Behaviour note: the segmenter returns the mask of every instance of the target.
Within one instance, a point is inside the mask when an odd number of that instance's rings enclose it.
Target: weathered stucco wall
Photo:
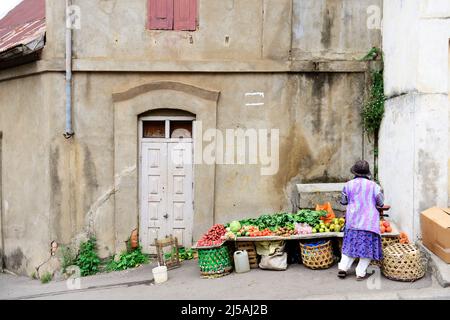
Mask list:
[[[211,224],[281,210],[291,210],[299,204],[295,183],[336,182],[350,178],[349,168],[356,159],[372,157],[371,146],[362,133],[359,115],[366,89],[368,64],[354,61],[331,62],[322,66],[311,60],[353,60],[362,56],[373,46],[380,46],[380,31],[358,32],[368,16],[364,7],[380,1],[238,0],[200,0],[199,28],[196,32],[146,31],[146,0],[116,1],[73,0],[81,8],[81,29],[74,31],[74,58],[73,123],[75,136],[67,141],[63,136],[65,121],[64,74],[64,1],[47,0],[47,41],[42,60],[36,63],[0,72],[0,129],[3,133],[2,193],[4,200],[6,251],[9,269],[29,274],[49,257],[50,242],[54,240],[61,244],[76,243],[93,233],[97,237],[101,256],[105,257],[123,249],[125,241],[138,223],[138,163],[136,149],[137,137],[133,133],[137,124],[137,114],[158,107],[187,109],[208,123],[215,119],[217,129],[280,129],[279,171],[274,176],[262,176],[258,165],[221,165],[196,168],[194,239],[198,238]],[[142,91],[137,97],[116,100],[118,94],[160,81],[176,83],[175,87],[194,86],[206,91],[221,93],[215,104],[178,89]],[[249,92],[264,92],[263,106],[247,106]],[[296,61],[290,60],[291,43],[293,57]],[[32,77],[33,71],[44,74]]]
[[[64,98],[59,92],[63,91],[63,75],[55,73],[41,76],[46,92],[38,90],[42,103],[33,103],[32,95],[22,96],[23,101],[14,102],[16,113],[7,110],[2,120],[4,165],[3,170],[4,201],[8,203],[6,214],[6,240],[7,256],[12,254],[13,243],[30,250],[25,256],[31,263],[26,267],[29,273],[47,258],[49,245],[53,239],[64,245],[83,238],[91,232],[97,236],[101,255],[105,257],[123,248],[124,242],[138,222],[137,198],[132,199],[137,190],[137,154],[132,151],[133,162],[123,164],[134,169],[126,172],[121,168],[116,149],[119,135],[122,143],[136,144],[137,136],[123,135],[120,117],[116,120],[112,95],[156,81],[168,81],[184,83],[202,88],[207,83],[207,89],[220,92],[217,108],[217,128],[221,130],[240,128],[280,129],[280,171],[273,176],[261,176],[259,165],[217,165],[216,178],[211,180],[214,175],[198,172],[197,185],[215,189],[214,200],[204,196],[205,192],[196,192],[194,238],[198,238],[213,222],[213,211],[217,223],[279,210],[291,210],[295,200],[295,182],[313,182],[342,181],[351,177],[348,169],[355,160],[361,157],[363,144],[358,112],[361,96],[364,92],[364,74],[307,74],[289,75],[239,74],[220,77],[212,75],[175,75],[97,74],[87,73],[75,75],[74,127],[75,135],[71,140],[64,139]],[[167,107],[187,105],[187,96],[164,90],[152,92],[155,101],[166,101]],[[265,92],[264,106],[256,107],[245,106],[244,93],[255,90]],[[121,103],[124,110],[141,105],[138,112],[144,112],[145,104],[153,98],[144,94],[141,102]],[[16,81],[2,87],[2,105],[11,100],[11,87],[21,82]],[[10,124],[6,120],[20,111],[22,118],[31,120],[19,126]],[[41,225],[34,235],[38,241],[32,242],[19,231],[28,232],[37,224]],[[16,150],[16,136],[25,134],[40,142],[23,138],[24,146]],[[125,206],[117,199],[128,195],[120,193],[127,189],[134,190]],[[39,106],[48,113],[29,113]],[[163,100],[164,92],[168,92],[170,99]],[[200,119],[208,114],[206,110],[199,115]],[[45,135],[40,129],[46,123]],[[30,84],[35,84],[34,78],[29,78]],[[33,160],[39,154],[40,163]],[[38,242],[40,250],[33,250]],[[156,105],[150,102],[148,110]],[[34,157],[25,157],[24,152]]]
[[[373,47],[381,47],[381,29],[382,0],[199,0],[198,29],[192,32],[151,30],[146,30],[147,14],[147,0],[109,1],[73,0],[73,4],[79,7],[81,11],[80,20],[81,28],[74,31],[74,43],[75,59],[79,59],[81,63],[93,59],[102,62],[111,59],[126,61],[146,61],[150,59],[158,61],[236,60],[241,61],[268,60],[286,61],[291,57],[295,60],[356,60],[361,58]],[[55,0],[47,0],[48,45],[45,49],[46,58],[64,58],[64,2]]]
[[[50,113],[50,99],[45,93],[47,83],[43,79],[47,77],[37,75],[22,79],[9,81],[0,85],[0,130],[2,134],[2,152],[1,179],[3,228],[5,263],[6,268],[22,273],[34,271],[33,264],[39,264],[49,257],[52,233],[49,227],[49,222],[55,217],[50,210],[51,194],[51,188],[50,171],[53,163],[50,159]]]
[[[288,59],[290,46],[290,30],[291,0],[199,0],[198,29],[192,32],[157,30],[147,30],[147,0],[130,0],[126,1],[116,0],[107,1],[73,0],[73,4],[81,9],[81,29],[74,31],[74,41],[75,59],[82,59],[155,60],[220,60],[224,59],[251,60],[267,58],[274,59]],[[51,16],[50,31],[49,37],[54,41],[49,54],[55,57],[64,57],[64,20],[64,2],[55,0],[50,0],[46,7]]]
[[[292,53],[293,59],[304,60],[318,59],[345,60],[361,59],[371,47],[380,47],[381,39],[380,27],[382,8],[382,0],[293,0],[294,11],[293,16],[293,24]]]
[[[280,171],[273,176],[261,176],[259,165],[217,165],[214,180],[212,174],[201,175],[201,170],[196,172],[204,177],[195,180],[197,185],[205,185],[215,190],[213,200],[206,196],[206,191],[196,193],[194,238],[198,237],[213,223],[213,211],[217,222],[279,210],[291,210],[295,200],[294,182],[313,182],[342,181],[350,177],[349,168],[354,161],[361,157],[363,144],[358,111],[361,97],[364,93],[364,74],[340,74],[260,75],[250,74],[219,77],[211,75],[143,75],[77,74],[75,78],[77,97],[75,106],[74,127],[76,134],[73,140],[74,166],[80,170],[76,174],[76,188],[66,178],[61,177],[68,193],[73,193],[74,200],[64,203],[64,212],[77,211],[76,217],[84,217],[84,225],[91,219],[101,247],[105,253],[112,251],[111,228],[116,230],[115,246],[121,247],[137,222],[136,192],[137,184],[136,169],[127,176],[126,188],[131,188],[128,201],[117,217],[118,194],[113,191],[110,198],[105,199],[105,194],[110,194],[122,169],[137,166],[136,150],[130,150],[131,158],[120,165],[116,156],[117,136],[121,135],[121,144],[126,144],[125,137],[131,146],[136,140],[135,136],[125,135],[119,118],[113,119],[114,112],[113,108],[130,109],[140,105],[139,112],[143,112],[147,101],[148,111],[154,107],[156,99],[158,107],[188,106],[187,97],[170,93],[171,100],[164,100],[165,90],[142,96],[142,102],[126,101],[115,107],[111,100],[112,94],[157,81],[170,81],[188,84],[206,89],[220,92],[217,108],[217,128],[225,133],[225,129],[248,128],[280,129]],[[255,90],[265,92],[265,105],[261,107],[245,106],[244,94]],[[64,124],[62,120],[57,129],[62,132]],[[76,202],[75,208],[66,207],[72,202]],[[205,112],[198,115],[200,120],[209,112]],[[82,220],[75,230],[81,230]],[[117,190],[124,192],[120,185]],[[166,106],[160,101],[167,101]]]
[[[449,136],[448,143],[448,150],[449,154],[448,167],[448,205],[450,208],[450,111],[449,114],[449,121],[448,136]],[[449,40],[449,47],[448,52],[449,50],[448,57],[448,100],[448,104],[450,108],[450,38]]]
[[[386,193],[386,201],[392,205],[392,217],[414,238],[420,237],[420,212],[432,206],[447,206],[448,200],[448,107],[448,49],[450,34],[450,5],[449,1],[385,0],[384,5],[383,46],[385,61],[385,92],[388,97],[386,104],[386,111],[380,134],[380,178]]]

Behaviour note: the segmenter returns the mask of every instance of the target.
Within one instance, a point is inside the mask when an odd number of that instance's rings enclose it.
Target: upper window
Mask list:
[[[148,0],[148,29],[157,30],[179,30],[192,31],[196,30],[197,20],[197,0]]]

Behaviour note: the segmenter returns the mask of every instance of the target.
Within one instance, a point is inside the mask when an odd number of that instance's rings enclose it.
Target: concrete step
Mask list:
[[[433,275],[441,286],[445,288],[450,286],[450,264],[445,263],[445,262],[427,248],[425,247],[421,241],[417,241],[416,244],[427,258],[428,260],[428,265],[431,269]]]

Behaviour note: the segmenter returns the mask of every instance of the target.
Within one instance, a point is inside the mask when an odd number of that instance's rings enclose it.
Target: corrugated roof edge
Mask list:
[[[15,65],[10,61],[16,59],[19,65],[21,61],[30,62],[30,59],[34,60],[39,59],[40,55],[36,53],[41,51],[45,45],[46,26],[45,11],[45,1],[41,0],[37,1],[33,0],[24,0],[7,14],[4,18],[0,20],[0,49],[0,62],[7,62],[7,68]],[[0,63],[0,70],[4,64]],[[24,59],[27,56],[34,57]],[[35,19],[30,20],[31,17]],[[3,23],[7,21],[7,24]]]

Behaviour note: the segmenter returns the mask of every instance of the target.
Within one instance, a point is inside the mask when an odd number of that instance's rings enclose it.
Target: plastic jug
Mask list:
[[[167,281],[168,277],[167,267],[165,266],[158,266],[160,267],[153,268],[152,271],[154,279],[154,282],[157,284],[162,283]]]
[[[250,266],[249,261],[248,254],[246,250],[242,251],[237,251],[234,253],[234,257],[235,271],[238,273],[242,273],[250,271]]]

